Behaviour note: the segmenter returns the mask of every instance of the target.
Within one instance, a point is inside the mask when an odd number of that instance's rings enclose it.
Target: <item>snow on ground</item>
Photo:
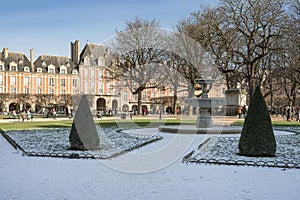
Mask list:
[[[164,133],[158,133],[157,129],[141,129],[128,131],[128,133],[147,135],[162,135],[164,139],[110,160],[66,159],[31,157],[25,157],[10,146],[4,138],[0,136],[0,200],[21,199],[39,200],[44,199],[88,200],[109,199],[275,199],[299,199],[300,177],[300,169],[263,168],[253,167],[220,166],[214,165],[182,164],[182,157],[193,149],[208,137],[207,135],[180,135]]]

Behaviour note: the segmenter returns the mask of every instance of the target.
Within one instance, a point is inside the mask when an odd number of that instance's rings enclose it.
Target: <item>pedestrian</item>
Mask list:
[[[242,116],[245,117],[246,117],[247,109],[245,104],[242,109]]]
[[[26,110],[23,110],[22,115],[22,121],[24,122],[27,117],[27,115]]]
[[[237,111],[238,118],[241,118],[242,112],[242,107],[240,106],[238,106]]]
[[[291,117],[291,107],[289,106],[287,106],[286,113],[287,117],[286,115],[287,121],[290,121]]]
[[[27,120],[30,120],[31,118],[31,112],[28,110],[26,114]]]

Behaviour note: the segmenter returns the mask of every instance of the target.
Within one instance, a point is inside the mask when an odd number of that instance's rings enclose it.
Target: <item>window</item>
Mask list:
[[[15,76],[11,76],[10,79],[10,85],[11,85],[15,86],[16,84],[16,77]]]
[[[84,77],[87,78],[89,77],[89,71],[86,67],[84,70]]]
[[[90,82],[86,81],[84,83],[84,94],[88,94],[89,92],[89,87],[88,89],[89,83]]]
[[[42,94],[42,89],[40,88],[37,89],[37,94]]]
[[[60,73],[62,74],[66,74],[66,70],[64,69],[60,69]]]
[[[4,93],[3,87],[0,87],[0,93]]]
[[[42,86],[42,77],[37,77],[36,82],[37,87],[38,86]]]
[[[77,74],[77,70],[73,70],[73,74]]]
[[[0,66],[0,71],[4,71],[4,67],[1,63]]]
[[[91,83],[91,94],[95,94],[95,82],[93,80]]]
[[[124,91],[123,101],[124,99],[124,101],[128,101],[128,91]]]
[[[54,86],[54,78],[49,78],[49,86]]]
[[[3,85],[3,74],[0,74],[0,85]]]
[[[91,77],[94,78],[95,78],[95,69],[91,69]]]
[[[29,86],[29,77],[24,77],[24,84],[25,86]]]
[[[25,94],[29,94],[29,90],[30,92],[29,88],[25,88],[24,92]]]
[[[105,86],[107,86],[106,93],[109,94],[111,93],[111,88],[109,83]]]
[[[100,58],[99,56],[98,61],[98,66],[105,66],[105,62],[104,58]]]
[[[73,94],[77,94],[77,90],[75,89],[73,89],[72,92]]]
[[[61,92],[62,95],[66,94],[65,93],[65,89],[62,89]]]
[[[103,82],[99,82],[98,87],[98,91],[101,95],[103,92]]]
[[[100,69],[98,73],[99,79],[102,79],[103,77],[103,70]]]
[[[61,81],[61,87],[65,87],[66,85],[66,80],[65,79],[61,79],[60,83]]]
[[[48,71],[48,73],[55,73],[53,68],[49,68]]]
[[[72,85],[73,87],[77,87],[77,79],[73,79],[72,81]]]
[[[89,64],[90,66],[90,58],[89,57],[85,57],[84,60],[84,65],[88,66]]]
[[[14,88],[11,88],[11,94],[16,94],[16,88],[12,87]]]
[[[142,100],[145,101],[146,101],[146,92],[143,92],[142,95]]]
[[[42,71],[42,69],[41,68],[37,68],[37,72],[41,73]]]
[[[30,70],[29,67],[24,67],[24,71],[27,72],[31,71]]]
[[[10,71],[17,71],[17,67],[15,66],[10,66]]]
[[[49,89],[49,94],[54,94],[54,89],[52,88]]]

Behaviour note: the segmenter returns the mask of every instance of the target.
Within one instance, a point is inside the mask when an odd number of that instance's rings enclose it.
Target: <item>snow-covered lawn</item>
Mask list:
[[[19,147],[23,149],[26,155],[35,156],[65,157],[71,157],[76,154],[81,158],[90,158],[92,157],[105,159],[106,158],[110,158],[152,142],[153,142],[161,138],[160,137],[150,136],[131,135],[124,133],[119,129],[115,128],[107,128],[103,129],[98,126],[97,130],[100,140],[100,149],[95,151],[79,151],[69,150],[70,145],[69,142],[70,128],[62,128],[26,130],[18,130],[6,131],[5,134],[9,136]]]
[[[163,133],[159,133],[157,129],[150,129],[129,130],[127,134],[134,134],[158,136],[163,136],[163,139],[115,158],[108,160],[74,159],[31,157],[22,156],[22,152],[18,152],[0,135],[0,199],[6,200],[13,199],[55,199],[59,200],[64,199],[86,200],[93,199],[174,199],[242,199],[299,199],[300,177],[300,169],[294,169],[227,166],[192,164],[182,164],[182,158],[193,149],[197,149],[198,145],[211,135],[182,135]]]

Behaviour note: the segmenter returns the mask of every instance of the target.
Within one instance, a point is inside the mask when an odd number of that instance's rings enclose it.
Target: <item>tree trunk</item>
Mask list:
[[[142,101],[142,91],[140,90],[137,92],[138,96],[138,101],[137,110],[137,114],[140,115],[141,113],[141,109],[142,105],[140,104],[142,104],[141,99]]]
[[[176,107],[177,99],[177,91],[174,91],[173,102],[173,108],[174,114],[178,114],[177,113],[176,111],[177,111]]]

